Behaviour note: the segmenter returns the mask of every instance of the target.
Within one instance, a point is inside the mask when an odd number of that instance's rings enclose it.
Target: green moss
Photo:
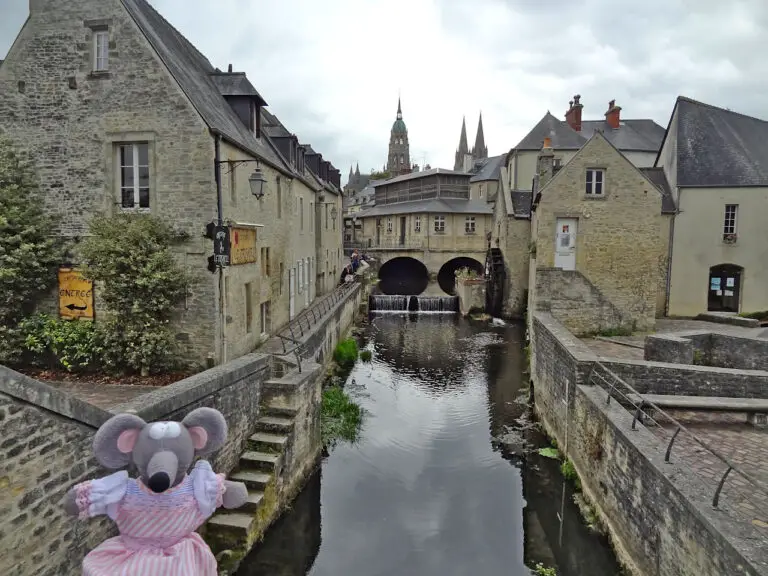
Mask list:
[[[321,425],[323,444],[329,447],[333,447],[340,440],[355,442],[362,426],[363,412],[360,406],[353,402],[340,386],[331,386],[323,391],[321,410]]]
[[[359,353],[357,342],[352,338],[347,338],[337,344],[333,354],[333,358],[340,368],[345,369],[351,369],[358,357]]]
[[[740,313],[739,316],[745,318],[760,320],[768,320],[768,311],[757,311],[759,312],[744,313]]]
[[[360,359],[364,362],[370,362],[372,359],[372,351],[368,350],[364,350],[360,352]]]

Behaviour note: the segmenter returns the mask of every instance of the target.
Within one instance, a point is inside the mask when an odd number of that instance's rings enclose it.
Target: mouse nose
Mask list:
[[[170,487],[170,478],[168,474],[164,472],[159,472],[152,475],[149,479],[148,486],[153,492],[158,493],[164,492],[166,490]]]

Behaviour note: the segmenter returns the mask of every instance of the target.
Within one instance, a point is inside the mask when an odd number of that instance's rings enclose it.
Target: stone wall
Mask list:
[[[549,312],[573,332],[580,335],[594,334],[608,330],[623,329],[631,329],[631,321],[582,274],[575,270],[570,271],[554,268],[537,267],[535,271],[535,291],[533,298],[535,309]]]
[[[712,509],[711,498],[715,488],[675,462],[663,463],[664,448],[655,435],[641,426],[631,432],[632,415],[616,402],[605,405],[605,392],[598,387],[586,385],[586,379],[597,358],[550,314],[536,312],[532,322],[532,375],[536,410],[548,432],[567,453],[580,477],[584,492],[607,526],[619,559],[635,574],[658,575],[697,574],[703,576],[718,576],[738,573],[748,575],[760,574],[753,563],[764,554],[752,544],[759,537],[754,527],[734,524],[727,515]]]
[[[658,334],[645,337],[645,360],[685,364],[701,364],[711,367],[732,368],[740,370],[768,370],[768,340],[743,336],[737,336],[715,332],[692,331],[675,334]]]
[[[457,295],[459,299],[459,305],[460,313],[465,317],[469,315],[471,311],[481,311],[485,309],[485,280],[481,279],[479,280],[457,280],[456,287]]]

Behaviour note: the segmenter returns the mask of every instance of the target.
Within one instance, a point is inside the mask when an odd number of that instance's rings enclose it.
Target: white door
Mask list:
[[[555,258],[554,264],[555,268],[560,268],[564,270],[575,270],[576,264],[576,249],[577,219],[562,218],[558,218],[556,226],[556,235]]]
[[[295,303],[296,281],[296,268],[291,268],[289,272],[289,319],[293,319],[295,311]]]

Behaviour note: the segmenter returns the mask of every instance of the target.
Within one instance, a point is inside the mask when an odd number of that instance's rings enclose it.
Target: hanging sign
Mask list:
[[[257,262],[257,232],[255,228],[235,227],[233,226],[230,231],[231,261],[232,266]]]

